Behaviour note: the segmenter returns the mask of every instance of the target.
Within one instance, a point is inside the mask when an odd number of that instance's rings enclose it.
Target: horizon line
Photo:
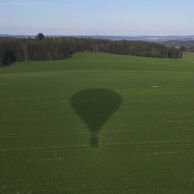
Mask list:
[[[35,36],[39,33],[43,33],[46,36],[100,36],[115,37],[190,37],[194,36],[194,34],[186,35],[142,35],[144,34],[140,35],[115,35],[107,34],[109,35],[103,34],[72,34],[74,33],[70,34],[48,34],[41,32],[39,32],[35,34],[20,34],[4,33],[0,33],[0,35],[11,36]]]

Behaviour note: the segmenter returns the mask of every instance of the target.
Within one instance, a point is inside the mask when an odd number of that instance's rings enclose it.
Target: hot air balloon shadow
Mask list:
[[[103,126],[109,119],[117,110],[121,104],[122,103],[122,99],[120,95],[116,92],[111,90],[98,88],[94,88],[92,89],[88,89],[80,91],[72,96],[71,101],[71,106],[84,122],[86,123],[87,127],[91,133],[90,144],[93,147],[97,147],[99,143],[98,133]]]

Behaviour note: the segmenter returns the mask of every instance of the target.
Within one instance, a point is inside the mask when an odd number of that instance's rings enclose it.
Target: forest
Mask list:
[[[186,52],[194,52],[194,41],[190,40],[191,41],[179,41],[173,40],[175,41],[170,41],[162,42],[162,44],[169,47],[173,47],[181,49],[181,51]]]
[[[139,41],[130,41],[124,40],[116,41],[106,40],[102,40],[87,38],[61,37],[45,37],[41,32],[34,38],[25,38],[21,39],[13,38],[4,38],[0,39],[0,66],[2,67],[17,61],[40,60],[54,60],[63,59],[71,57],[73,53],[86,51],[95,52],[103,52],[115,54],[126,55],[143,56],[147,57],[170,58],[175,59],[182,58],[182,50],[177,48],[164,46],[158,43],[154,43]]]

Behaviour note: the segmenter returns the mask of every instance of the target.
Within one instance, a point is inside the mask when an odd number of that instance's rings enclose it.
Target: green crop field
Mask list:
[[[194,54],[185,54],[184,58],[179,60],[160,59],[86,52],[73,55],[70,59],[55,61],[19,62],[5,68],[0,68],[0,194],[6,194],[193,194],[194,190],[194,82]]]

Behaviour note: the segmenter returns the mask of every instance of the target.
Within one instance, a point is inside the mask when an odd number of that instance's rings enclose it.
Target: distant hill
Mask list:
[[[0,34],[0,38],[32,38],[36,36],[28,35],[16,35],[4,34]]]
[[[190,36],[101,36],[95,35],[97,36],[77,36],[80,38],[89,38],[100,39],[117,40],[128,40],[141,41],[158,42],[175,41],[194,41],[194,35]]]
[[[112,36],[94,35],[74,35],[70,36],[60,35],[49,35],[46,37],[68,37],[85,38],[97,39],[108,40],[129,40],[140,41],[157,42],[178,41],[194,41],[194,35],[188,36]],[[32,35],[16,35],[4,34],[0,34],[0,38],[33,38],[36,36]]]

